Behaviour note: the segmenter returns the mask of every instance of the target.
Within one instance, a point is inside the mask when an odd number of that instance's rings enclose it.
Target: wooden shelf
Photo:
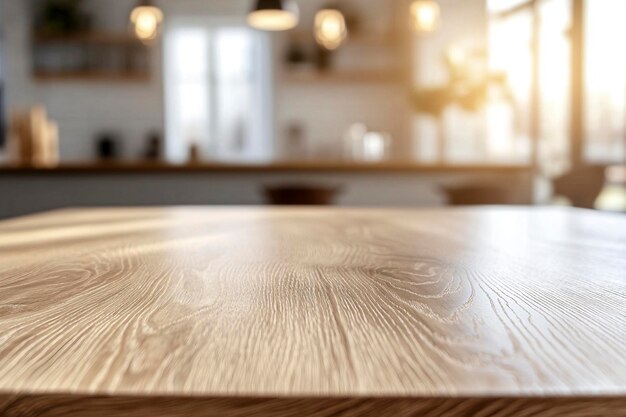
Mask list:
[[[33,74],[34,79],[39,82],[67,81],[69,82],[73,81],[82,82],[88,81],[97,82],[148,82],[151,76],[147,73],[122,73],[95,71],[60,71],[56,72],[50,71],[38,71]]]
[[[132,45],[145,46],[139,39],[128,33],[120,32],[82,32],[84,33],[64,34],[35,33],[33,36],[33,42],[41,44],[50,43],[69,44],[67,43],[82,44],[109,44]]]
[[[91,31],[66,34],[58,34],[39,32],[33,33],[33,43],[35,52],[42,49],[51,48],[66,48],[69,52],[73,51],[72,47],[85,48],[85,55],[102,50],[111,51],[117,51],[120,56],[127,56],[131,53],[147,54],[147,46],[129,33],[122,32]],[[45,65],[37,65],[32,77],[39,82],[148,82],[151,75],[146,71],[138,69],[134,71],[126,71],[123,66],[114,71],[107,69],[100,69],[93,66],[88,70],[57,70],[47,69]]]
[[[98,162],[66,163],[53,167],[35,167],[19,165],[10,165],[0,166],[0,174],[27,174],[31,173],[70,174],[95,173],[99,174],[116,173],[239,173],[257,174],[262,173],[289,173],[293,172],[306,173],[369,173],[373,174],[394,173],[487,173],[529,173],[533,169],[527,165],[477,164],[451,165],[431,164],[423,164],[407,161],[387,161],[372,163],[341,160],[295,160],[293,161],[277,161],[269,163],[254,163],[250,164],[238,163],[202,162],[203,163],[176,165],[163,162],[116,162],[104,163]]]
[[[344,44],[344,45],[354,45],[356,44],[366,46],[386,46],[388,47],[393,46],[398,43],[399,37],[398,35],[391,33],[354,32],[356,33],[350,33]],[[315,42],[313,31],[301,31],[290,32],[288,36],[292,41],[301,42]]]
[[[389,71],[335,71],[331,70],[327,71],[305,72],[300,73],[286,70],[283,80],[288,83],[320,83],[357,84],[361,83],[366,84],[375,84],[386,83],[393,84],[403,82],[403,77],[399,72]]]

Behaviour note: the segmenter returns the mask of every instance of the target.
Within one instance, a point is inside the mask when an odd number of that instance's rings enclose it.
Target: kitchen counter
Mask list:
[[[408,162],[393,162],[373,163],[342,161],[306,161],[293,161],[262,163],[202,163],[181,165],[162,163],[134,162],[102,163],[65,163],[51,167],[39,167],[7,165],[0,168],[0,175],[7,173],[39,174],[70,173],[149,173],[209,173],[213,172],[234,173],[268,173],[295,172],[316,173],[323,172],[346,173],[456,173],[460,172],[483,173],[503,173],[529,172],[532,168],[527,165],[471,164],[455,165],[419,164]]]
[[[623,416],[626,408],[626,341],[624,278],[626,267],[626,217],[568,209],[402,209],[131,208],[66,210],[0,222],[0,416],[73,417],[122,417],[288,416],[429,415],[552,416],[583,415]]]
[[[369,206],[404,207],[439,206],[446,204],[445,187],[469,184],[493,184],[513,191],[516,204],[530,204],[533,200],[533,170],[526,166],[473,165],[453,166],[427,165],[393,162],[375,164],[328,161],[305,161],[301,162],[277,162],[269,164],[212,164],[180,165],[137,163],[95,164],[65,163],[55,168],[9,167],[0,168],[0,197],[0,219],[20,215],[73,206],[88,207],[174,205],[266,205],[265,188],[292,185],[340,189],[335,204],[343,206]]]

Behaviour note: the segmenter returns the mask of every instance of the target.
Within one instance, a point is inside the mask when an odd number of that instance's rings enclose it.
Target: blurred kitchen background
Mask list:
[[[626,212],[626,0],[216,0],[0,0],[0,218],[69,206],[225,204],[329,204],[359,206],[419,206],[485,204],[557,204]]]

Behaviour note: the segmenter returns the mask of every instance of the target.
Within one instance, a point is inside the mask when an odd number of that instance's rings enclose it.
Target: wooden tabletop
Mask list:
[[[427,210],[196,208],[66,210],[0,222],[0,415],[37,417],[236,416],[342,416],[365,415],[388,416],[483,416],[626,415],[626,216],[563,209],[488,208]]]

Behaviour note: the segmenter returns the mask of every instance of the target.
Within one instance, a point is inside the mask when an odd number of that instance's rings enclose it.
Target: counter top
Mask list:
[[[251,173],[292,172],[315,173],[333,172],[338,173],[437,173],[460,172],[483,172],[487,173],[500,172],[530,172],[531,167],[527,165],[484,165],[474,164],[452,165],[419,164],[410,162],[397,162],[369,163],[368,162],[332,161],[299,161],[246,164],[240,163],[205,163],[180,165],[161,163],[132,162],[120,163],[65,163],[51,168],[24,166],[16,166],[8,165],[0,168],[0,176],[4,173],[14,174],[18,173],[22,174],[85,173],[200,173],[206,172],[227,173]]]
[[[567,209],[495,208],[423,210],[376,209],[248,208],[67,209],[0,223],[0,416],[194,417],[220,415],[247,416],[466,415],[523,416],[592,415],[622,416],[626,405],[626,285],[626,217]]]

